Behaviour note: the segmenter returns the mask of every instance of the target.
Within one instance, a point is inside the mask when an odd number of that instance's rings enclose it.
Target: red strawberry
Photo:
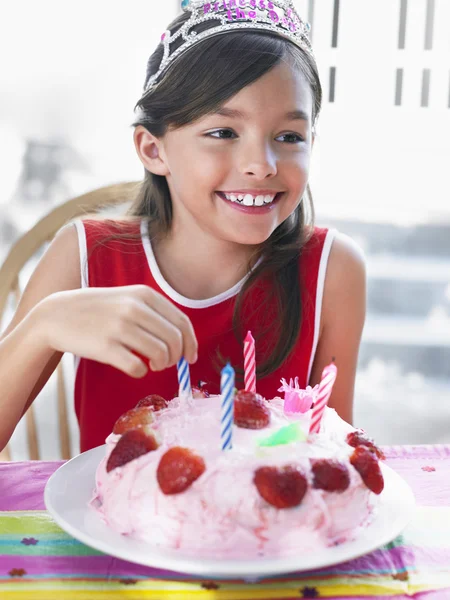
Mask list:
[[[154,419],[152,410],[146,407],[140,407],[131,409],[120,416],[113,428],[113,434],[122,434],[127,431],[151,424]]]
[[[382,451],[375,443],[373,439],[368,437],[365,432],[361,429],[357,429],[357,430],[350,432],[347,436],[346,440],[349,445],[355,448],[360,445],[365,446],[372,452],[376,454],[379,459],[384,460],[385,456]]]
[[[250,429],[261,429],[267,426],[270,422],[270,412],[264,403],[262,396],[253,392],[241,390],[236,393],[234,404],[234,422],[238,427]]]
[[[351,463],[361,476],[366,486],[367,487],[376,494],[380,494],[383,490],[384,486],[384,479],[377,458],[374,453],[369,450],[366,446],[361,445],[356,448],[350,458]]]
[[[140,456],[157,449],[159,444],[154,433],[141,427],[141,428],[127,431],[123,434],[112,451],[108,459],[106,468],[107,472],[124,465]]]
[[[262,467],[256,470],[253,481],[256,486],[261,497],[274,507],[281,509],[294,507],[300,504],[307,490],[307,481],[304,475],[294,466],[278,467],[270,466]]]
[[[155,412],[165,409],[168,405],[168,403],[162,396],[155,394],[147,396],[139,401],[135,408],[147,407],[151,409]]]
[[[166,495],[182,493],[205,471],[206,467],[203,459],[198,455],[189,449],[177,446],[171,448],[162,456],[157,469],[157,478],[161,491]]]
[[[313,487],[317,489],[322,489],[329,492],[344,492],[349,486],[350,482],[350,478],[348,470],[345,464],[336,460],[321,459],[319,460],[314,460],[312,464],[313,482]]]

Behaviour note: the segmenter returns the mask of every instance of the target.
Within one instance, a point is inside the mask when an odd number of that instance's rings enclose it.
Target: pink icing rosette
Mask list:
[[[277,391],[285,393],[284,402],[284,410],[285,414],[294,413],[304,413],[309,410],[314,402],[316,401],[319,385],[317,385],[313,388],[309,386],[304,390],[299,388],[298,377],[296,377],[294,381],[291,377],[289,385],[285,379],[281,379],[282,386]]]

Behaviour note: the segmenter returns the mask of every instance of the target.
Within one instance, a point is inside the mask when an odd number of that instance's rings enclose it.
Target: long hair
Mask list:
[[[241,90],[284,61],[303,74],[311,89],[313,100],[312,122],[315,123],[321,108],[322,90],[316,64],[308,54],[288,41],[266,32],[247,32],[240,30],[206,39],[183,54],[172,64],[157,88],[141,97],[135,106],[139,114],[132,127],[143,126],[155,137],[163,137],[170,127],[176,129],[194,121],[214,110]],[[270,283],[266,301],[277,307],[278,318],[271,325],[281,332],[268,354],[259,363],[257,374],[262,378],[279,368],[292,351],[297,341],[302,320],[301,285],[299,278],[299,258],[302,248],[313,232],[314,212],[311,190],[308,184],[301,202],[291,216],[280,225],[258,249],[259,263],[250,273],[236,299],[232,326],[237,339],[242,343],[241,317],[247,294],[254,284],[268,278]],[[152,173],[145,169],[144,179],[128,215],[146,219],[150,238],[162,238],[170,231],[172,222],[172,203],[166,178]],[[149,59],[145,83],[158,69],[163,56],[163,45],[159,44]],[[167,27],[173,34],[189,17],[189,13],[182,13]],[[196,26],[197,34],[208,29],[212,24],[206,22]],[[257,340],[265,336],[266,331],[258,331],[255,336]]]

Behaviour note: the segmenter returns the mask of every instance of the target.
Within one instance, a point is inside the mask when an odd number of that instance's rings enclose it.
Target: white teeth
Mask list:
[[[271,203],[275,199],[275,195],[258,195],[255,197],[250,194],[224,194],[227,199],[233,202],[237,202],[245,205],[246,206],[261,206]]]

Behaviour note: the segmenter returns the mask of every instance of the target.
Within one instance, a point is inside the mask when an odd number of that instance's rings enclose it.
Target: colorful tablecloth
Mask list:
[[[98,552],[78,542],[59,528],[44,509],[43,492],[48,477],[63,463],[46,462],[0,463],[0,599],[5,600],[49,600],[56,598],[63,600],[87,600],[163,598],[204,599],[356,598],[450,600],[450,445],[434,446],[393,446],[384,448],[388,465],[407,480],[414,491],[418,506],[416,514],[409,526],[391,543],[361,558],[332,567],[310,572],[277,577],[250,584],[242,581],[208,581],[182,574],[139,566]]]

